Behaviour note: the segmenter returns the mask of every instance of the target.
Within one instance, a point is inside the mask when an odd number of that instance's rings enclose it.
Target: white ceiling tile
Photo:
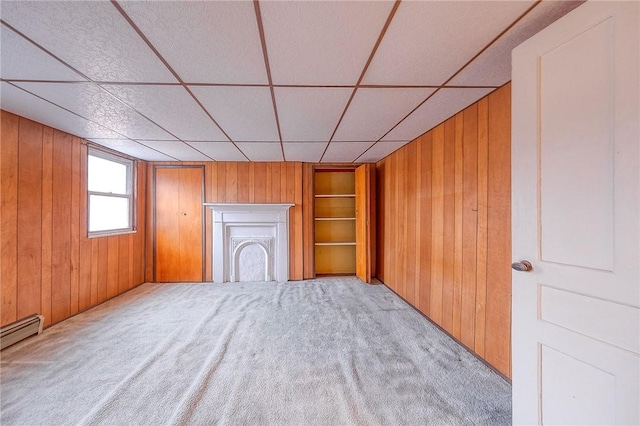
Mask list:
[[[65,81],[80,81],[87,80],[25,39],[3,25],[0,30],[0,77],[7,79],[48,80]]]
[[[17,83],[17,85],[32,93],[37,95],[92,121],[96,122],[131,139],[173,139],[170,135],[154,124],[109,94],[93,83]]]
[[[390,88],[373,89],[369,88],[363,88],[358,90],[343,119],[335,135],[333,140],[348,141],[354,141],[377,140],[435,90],[436,89]]]
[[[206,142],[198,141],[196,142],[188,141],[189,144],[208,156],[217,161],[247,161],[246,157],[242,154],[234,144],[230,142]]]
[[[489,85],[500,86],[511,80],[511,52],[514,48],[582,3],[578,1],[543,1],[520,21],[456,76],[448,85]]]
[[[180,161],[211,161],[212,159],[185,143],[180,141],[171,141],[161,140],[157,141],[149,140],[137,141],[142,144],[176,159]]]
[[[102,1],[22,1],[6,2],[1,5],[2,19],[61,59],[93,79],[100,81],[120,81],[173,82],[176,80],[153,52],[110,2]]]
[[[266,87],[214,87],[192,86],[191,89],[199,100],[233,140],[248,141],[275,141],[279,139],[270,89]]]
[[[152,149],[135,141],[123,139],[97,139],[93,138],[91,141],[111,149],[131,156],[142,160],[151,161],[175,161],[176,159],[168,156]]]
[[[399,141],[389,142],[381,141],[372,146],[370,149],[359,158],[357,160],[358,162],[367,163],[371,163],[376,162],[384,158],[408,143],[408,141],[397,142]]]
[[[273,142],[269,143],[265,142],[238,142],[237,145],[251,161],[257,162],[280,161],[284,161],[281,146],[279,142]]]
[[[0,108],[13,113],[49,126],[82,138],[118,138],[123,136],[100,125],[87,120],[63,109],[51,103],[37,97],[6,82],[2,82],[0,86]]]
[[[120,2],[122,7],[170,65],[185,82],[200,83],[240,83],[263,84],[268,82],[266,74],[265,63],[253,3],[248,1],[233,2],[223,1],[173,1],[171,2]]]
[[[283,144],[286,161],[298,161],[315,163],[319,162],[322,155],[327,144],[326,142],[288,142]]]
[[[440,90],[424,104],[382,139],[386,141],[401,140],[412,140],[454,115],[494,90],[490,88],[446,88]]]
[[[359,77],[393,6],[393,1],[361,2],[337,1],[333,2],[284,2],[275,1],[260,3],[272,79],[275,84],[355,85]]]
[[[531,1],[410,1],[401,3],[368,69],[364,79],[364,84],[415,84],[438,85],[444,82],[502,31],[530,7]]]
[[[105,85],[104,89],[113,94],[177,137],[184,140],[227,141],[226,137],[185,89],[180,86],[152,85]]]
[[[337,88],[277,88],[275,90],[276,101],[283,141],[297,142],[302,141],[328,141],[332,134],[351,94],[353,89]]]
[[[334,142],[330,143],[322,160],[323,163],[332,162],[345,163],[349,163],[354,161],[375,142],[371,141],[372,142]]]

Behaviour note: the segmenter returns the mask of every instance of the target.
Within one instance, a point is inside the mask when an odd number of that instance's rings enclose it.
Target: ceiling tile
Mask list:
[[[263,84],[268,83],[260,38],[253,3],[246,1],[233,2],[225,1],[174,1],[170,2],[120,2],[122,7],[170,65],[185,82],[198,83],[240,83]]]
[[[1,4],[2,19],[61,59],[93,79],[100,81],[118,81],[175,82],[174,78],[153,52],[127,22],[110,2],[102,1],[55,1],[45,2],[25,1],[5,2]]]
[[[17,83],[17,85],[32,93],[37,95],[92,121],[96,122],[131,139],[172,139],[172,136],[109,94],[93,83],[76,83],[72,84],[60,83]]]
[[[94,123],[67,111],[51,103],[37,97],[17,87],[5,82],[1,82],[0,89],[0,108],[13,113],[82,138],[119,138],[123,136],[95,123]]]
[[[382,139],[385,141],[412,140],[449,118],[494,90],[490,88],[473,89],[469,88],[447,88],[441,89],[419,108],[408,117],[387,135]]]
[[[328,141],[351,94],[353,89],[335,88],[277,88],[275,90],[276,101],[283,141],[299,142],[304,141]]]
[[[543,1],[520,21],[456,76],[448,85],[489,85],[500,86],[511,80],[511,51],[518,45],[582,3],[578,1]]]
[[[333,140],[348,141],[354,141],[377,140],[435,90],[435,89],[386,88],[382,89],[363,88],[358,90],[343,119],[335,135]]]
[[[219,141],[228,141],[226,137],[185,89],[180,86],[152,85],[105,85],[104,89],[113,94],[177,137],[184,140]]]
[[[251,161],[259,162],[278,161],[284,161],[282,151],[281,144],[278,142],[238,142],[237,145]]]
[[[408,141],[398,142],[400,141],[387,142],[381,141],[372,146],[370,149],[359,158],[356,161],[366,163],[371,163],[376,162],[384,158],[408,143]]]
[[[531,6],[531,1],[410,1],[401,3],[368,69],[363,82],[367,84],[411,84],[440,85],[444,82],[502,31]]]
[[[282,2],[275,1],[260,3],[272,79],[275,84],[285,84],[354,85],[359,77],[393,6],[393,1],[361,2],[337,1],[333,2]]]
[[[97,139],[93,138],[91,141],[111,149],[134,157],[142,160],[151,161],[175,161],[176,159],[168,156],[152,149],[135,141],[123,139]]]
[[[0,54],[2,59],[0,62],[0,77],[7,79],[46,80],[67,81],[82,81],[87,80],[72,70],[5,26],[1,26],[0,33]]]
[[[214,87],[192,86],[191,89],[205,107],[233,140],[248,141],[275,141],[279,140],[270,89],[266,87]]]
[[[148,140],[138,141],[140,143],[163,153],[180,161],[211,161],[212,159],[185,143],[180,141],[172,141],[160,140],[158,141]]]
[[[371,141],[372,142],[334,142],[330,143],[322,160],[323,163],[332,162],[345,163],[349,163],[354,161],[375,142]]]
[[[200,141],[196,142],[188,141],[188,144],[215,160],[218,161],[247,161],[246,157],[242,154],[234,144],[230,142],[202,142]]]
[[[286,161],[298,161],[315,163],[319,162],[322,155],[327,144],[326,142],[288,142],[283,144]]]

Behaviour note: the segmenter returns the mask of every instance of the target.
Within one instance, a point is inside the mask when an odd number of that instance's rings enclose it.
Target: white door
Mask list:
[[[530,272],[513,271],[512,337],[513,375],[513,418],[515,424],[640,424],[640,309],[640,250],[640,189],[639,156],[640,134],[639,1],[626,2],[587,2],[514,50],[512,92],[513,261],[529,260],[533,268]]]

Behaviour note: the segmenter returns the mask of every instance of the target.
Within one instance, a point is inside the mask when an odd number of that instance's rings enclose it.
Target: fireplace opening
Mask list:
[[[233,238],[232,269],[231,282],[245,282],[268,281],[273,281],[271,270],[272,256],[271,252],[272,238],[254,239],[241,239]]]

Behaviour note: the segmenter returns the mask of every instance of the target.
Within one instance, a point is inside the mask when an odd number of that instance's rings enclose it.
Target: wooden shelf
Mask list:
[[[355,218],[355,173],[351,170],[342,170],[340,171],[316,171],[314,178],[314,200],[315,269],[317,274],[355,274],[355,239],[356,235]]]

